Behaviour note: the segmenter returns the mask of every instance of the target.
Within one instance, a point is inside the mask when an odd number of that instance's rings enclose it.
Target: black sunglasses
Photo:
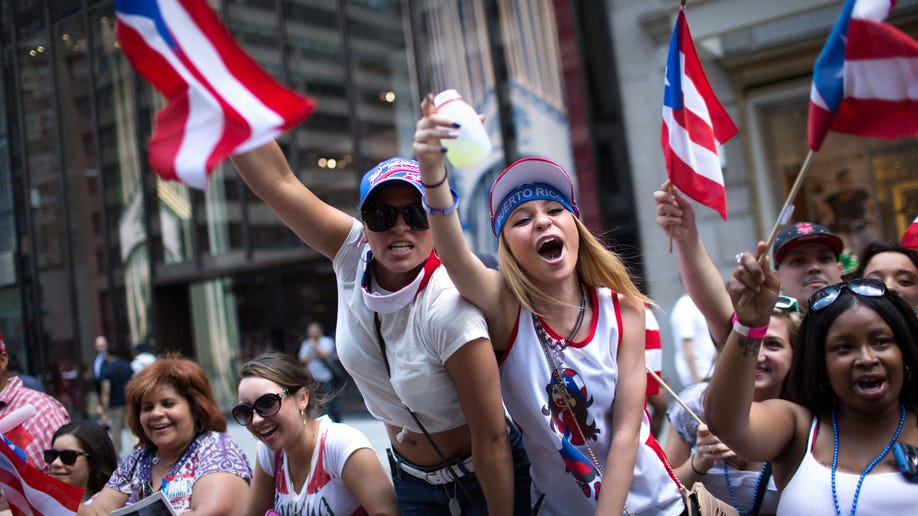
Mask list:
[[[375,232],[381,232],[389,230],[396,224],[398,215],[401,214],[407,225],[414,230],[425,230],[429,229],[429,225],[426,214],[421,204],[417,203],[401,207],[395,207],[388,205],[384,205],[361,211],[363,221],[367,224],[368,229]]]
[[[887,291],[885,283],[879,280],[872,278],[859,278],[853,280],[825,287],[816,292],[809,298],[808,303],[809,309],[813,311],[819,311],[831,305],[837,300],[844,289],[847,289],[857,295],[865,297],[883,297]]]
[[[81,456],[89,457],[91,455],[87,452],[81,452],[73,450],[66,450],[48,449],[43,451],[43,457],[46,464],[50,465],[59,457],[63,465],[71,466],[74,465],[78,457]]]
[[[251,406],[243,403],[236,405],[232,410],[233,417],[240,425],[245,426],[253,421],[254,413],[256,413],[263,418],[273,416],[279,412],[282,404],[282,399],[290,395],[293,389],[287,389],[280,393],[267,393],[257,398]]]

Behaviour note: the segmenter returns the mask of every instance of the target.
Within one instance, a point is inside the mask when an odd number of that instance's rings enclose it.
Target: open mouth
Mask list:
[[[563,249],[563,245],[561,241],[554,237],[549,237],[540,243],[537,251],[540,256],[549,260],[553,260],[560,257]]]
[[[263,428],[257,430],[257,437],[264,440],[274,434],[277,428],[276,424],[271,426]]]
[[[865,377],[857,380],[856,383],[859,389],[864,392],[869,393],[878,391],[882,388],[884,383],[884,379],[880,377]]]

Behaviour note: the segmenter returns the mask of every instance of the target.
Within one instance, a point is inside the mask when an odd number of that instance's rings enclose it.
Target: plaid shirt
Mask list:
[[[9,379],[5,389],[0,392],[0,418],[4,417],[15,409],[28,404],[33,406],[36,411],[34,415],[23,423],[23,428],[34,438],[29,445],[22,448],[33,465],[40,470],[47,473],[49,468],[43,459],[43,450],[51,448],[53,434],[64,424],[70,421],[69,415],[65,408],[54,398],[46,394],[24,387],[21,380],[17,376]]]

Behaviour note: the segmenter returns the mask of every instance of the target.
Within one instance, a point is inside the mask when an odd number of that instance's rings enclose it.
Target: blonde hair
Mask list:
[[[618,254],[606,248],[589,230],[581,221],[572,214],[579,236],[579,254],[576,266],[576,271],[581,281],[591,287],[606,287],[624,296],[626,300],[637,306],[654,303],[638,289],[632,280],[628,268]],[[498,238],[498,258],[501,274],[508,287],[521,305],[527,310],[538,315],[534,308],[534,301],[557,303],[557,300],[535,285],[521,268],[510,250],[501,234]]]

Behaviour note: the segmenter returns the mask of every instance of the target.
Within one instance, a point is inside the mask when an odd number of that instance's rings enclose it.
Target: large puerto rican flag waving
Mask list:
[[[862,136],[892,138],[908,135],[918,135],[918,43],[894,27],[883,22],[894,6],[894,0],[847,0],[814,67],[809,113],[808,132],[809,148],[818,151],[830,130]]]
[[[75,515],[84,495],[84,490],[73,486],[53,477],[44,474],[27,462],[24,453],[4,436],[0,433],[0,489],[14,516],[58,516]]]
[[[727,202],[718,147],[738,132],[735,124],[717,99],[705,75],[695,50],[683,9],[680,9],[671,39],[665,75],[661,139],[668,174],[673,183],[689,197],[719,212],[722,218],[727,219]]]
[[[271,140],[309,116],[314,108],[314,102],[278,84],[239,47],[205,0],[116,0],[117,36],[120,46],[136,70],[167,98],[168,105],[156,115],[156,128],[149,142],[150,163],[155,172],[163,178],[177,180],[198,188],[204,188],[213,169],[229,155],[253,149]]]

